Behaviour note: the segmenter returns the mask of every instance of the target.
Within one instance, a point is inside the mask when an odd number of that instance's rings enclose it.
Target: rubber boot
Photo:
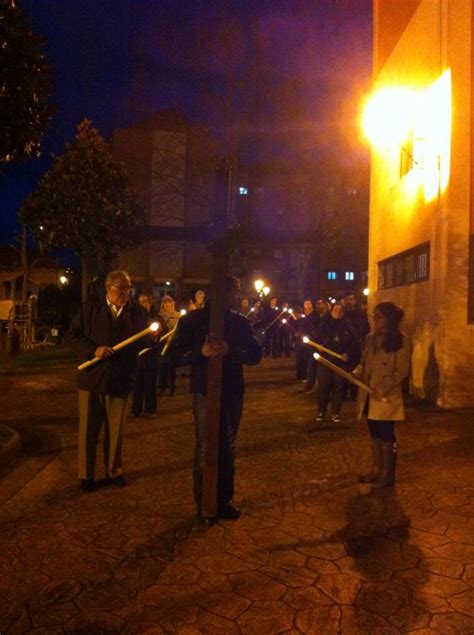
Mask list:
[[[372,441],[372,450],[373,462],[371,470],[367,474],[359,476],[359,482],[364,483],[372,483],[376,481],[382,469],[382,443],[381,439],[373,438]]]
[[[395,477],[397,454],[397,447],[396,443],[390,442],[382,442],[382,469],[377,479],[373,484],[374,487],[381,488],[392,486],[395,482]]]

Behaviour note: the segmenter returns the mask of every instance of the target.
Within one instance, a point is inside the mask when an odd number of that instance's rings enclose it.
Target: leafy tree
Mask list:
[[[53,166],[43,177],[37,190],[27,198],[20,211],[20,220],[31,229],[42,249],[57,248],[70,248],[81,258],[82,276],[82,296],[86,297],[90,262],[110,262],[122,251],[132,245],[134,230],[143,222],[144,211],[136,198],[120,165],[114,162],[110,149],[97,130],[93,128],[91,122],[86,119],[77,126],[76,143],[66,144],[66,153],[56,158]]]
[[[46,57],[42,54],[43,42],[42,37],[32,32],[27,20],[21,10],[17,0],[2,0],[0,7],[0,122],[0,164],[32,157],[38,157],[40,153],[40,146],[45,129],[53,113],[53,109],[49,102],[52,86],[52,72]]]

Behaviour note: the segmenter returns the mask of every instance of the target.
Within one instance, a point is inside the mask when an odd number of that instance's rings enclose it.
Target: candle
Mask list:
[[[316,360],[346,379],[350,382],[356,385],[369,394],[373,394],[373,389],[369,386],[363,382],[357,379],[350,373],[345,371],[325,358],[320,355],[320,354],[316,352],[312,355]],[[388,398],[383,397],[379,400],[385,403],[388,403]]]
[[[331,350],[318,343],[311,340],[306,336],[302,337],[304,343],[308,344],[313,347],[320,351],[325,352],[330,355],[344,361],[348,361],[347,360],[345,356]]]
[[[153,322],[150,326],[122,341],[112,347],[112,350],[115,352],[124,348],[151,333],[156,333],[159,329],[161,325],[157,322]],[[89,360],[78,366],[78,370],[83,370],[91,366],[105,358],[94,357],[93,359]]]

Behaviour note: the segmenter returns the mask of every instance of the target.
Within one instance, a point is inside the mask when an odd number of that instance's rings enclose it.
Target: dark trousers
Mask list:
[[[396,441],[394,426],[394,422],[387,420],[372,420],[368,419],[367,421],[371,438],[375,439],[379,439],[384,442],[391,443],[395,443]]]
[[[169,388],[171,394],[175,393],[176,373],[176,369],[174,365],[171,361],[164,357],[160,359],[158,387],[161,393],[168,388]]]
[[[314,386],[316,382],[317,372],[317,367],[318,365],[312,354],[311,349],[308,356],[307,367],[307,387],[309,388]]]
[[[289,358],[290,352],[290,333],[288,327],[282,327],[279,331],[279,347],[282,355]]]
[[[296,375],[297,379],[305,380],[307,377],[308,366],[308,362],[310,355],[310,351],[308,346],[299,341],[295,346],[296,370]]]
[[[325,413],[330,399],[332,403],[332,414],[338,414],[343,402],[346,385],[346,380],[338,374],[319,363],[317,367],[318,390],[317,393],[318,407],[320,412]]]
[[[265,350],[265,356],[271,356],[275,358],[281,356],[281,351],[278,328],[274,325],[266,331],[265,344],[264,346]]]
[[[233,498],[234,492],[235,456],[234,452],[237,433],[243,408],[243,395],[229,395],[222,400],[221,405],[218,464],[217,507],[222,508]],[[206,396],[195,392],[193,396],[193,411],[195,427],[195,443],[193,476],[194,480],[194,496],[199,514],[202,506],[202,483],[205,458]]]
[[[133,392],[132,411],[133,414],[138,415],[143,412],[153,414],[157,412],[157,397],[156,393],[157,389],[156,385],[158,369],[139,369],[135,383]]]

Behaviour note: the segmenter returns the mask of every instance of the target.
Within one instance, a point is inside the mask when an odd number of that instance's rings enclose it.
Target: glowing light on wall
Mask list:
[[[416,108],[419,97],[414,90],[401,87],[388,87],[379,90],[369,98],[364,108],[362,119],[362,125],[365,135],[374,147],[381,149],[394,144],[401,144],[406,138],[409,131],[413,126]]]
[[[412,154],[410,158],[412,163],[409,173],[412,190],[416,191],[416,184],[423,187],[425,201],[433,200],[438,194],[444,192],[449,182],[450,171],[451,121],[451,72],[448,68],[434,83],[427,87],[418,90],[401,87],[390,87],[379,89],[366,103],[362,118],[362,126],[365,134],[373,147],[392,156],[389,149],[399,145],[401,152],[407,152],[407,146]],[[411,144],[405,143],[410,139]]]

